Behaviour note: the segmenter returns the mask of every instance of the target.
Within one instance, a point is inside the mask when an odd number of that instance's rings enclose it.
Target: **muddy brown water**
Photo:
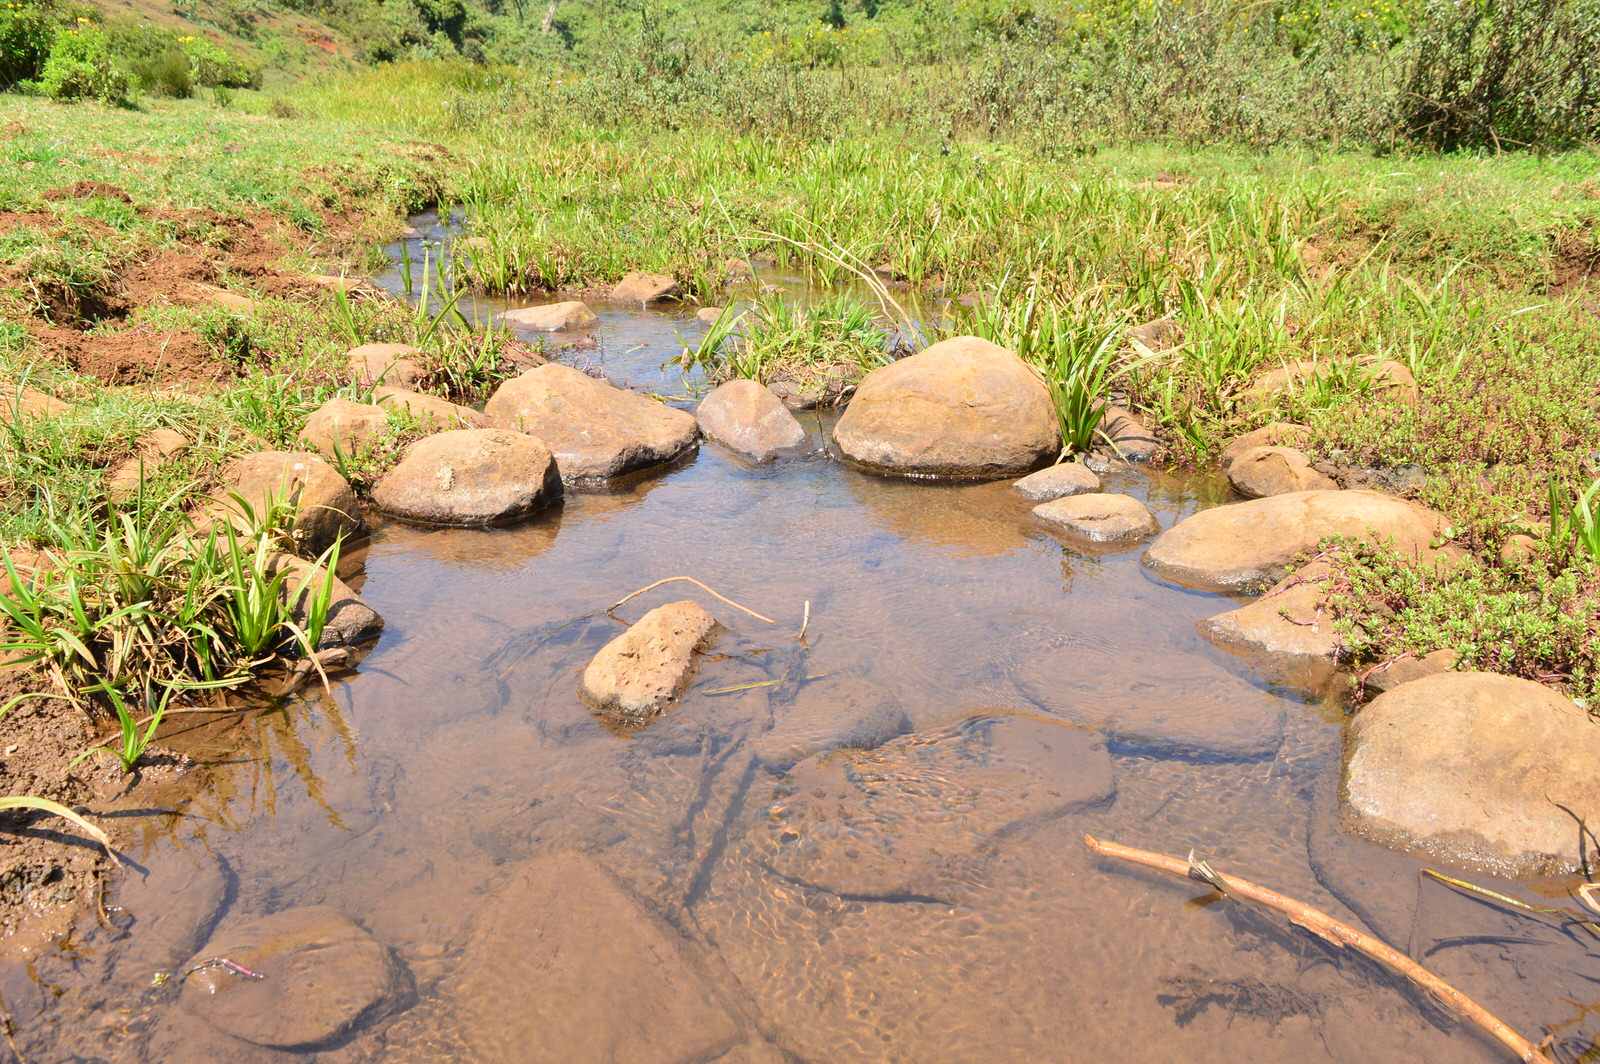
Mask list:
[[[754,467],[707,443],[690,462],[612,494],[571,494],[559,509],[508,529],[441,530],[382,523],[366,551],[364,594],[388,624],[373,652],[329,691],[171,737],[208,764],[213,784],[178,814],[147,811],[130,869],[108,895],[110,926],[89,923],[63,948],[0,974],[25,1059],[148,1062],[889,1061],[1494,1061],[1500,1051],[1384,972],[1193,885],[1090,856],[1084,833],[1178,854],[1189,852],[1373,929],[1530,1035],[1559,1026],[1568,1060],[1594,1035],[1595,959],[1584,940],[1423,882],[1419,862],[1343,830],[1335,810],[1342,710],[1273,689],[1195,635],[1194,622],[1230,604],[1149,579],[1132,550],[1090,556],[1048,536],[1006,484],[930,485],[859,474],[828,456],[829,415],[807,414],[813,452]],[[679,706],[651,726],[621,735],[594,718],[575,695],[580,669],[622,626],[600,611],[636,587],[689,574],[779,622],[768,626],[677,584],[623,606],[624,619],[677,597],[698,596],[728,628]],[[181,968],[215,934],[224,947],[275,914],[299,923],[341,921],[337,942],[246,979],[215,968],[185,979]],[[599,334],[608,372],[648,390],[682,391],[656,369],[694,325],[685,313],[603,308]],[[1164,526],[1226,498],[1216,482],[1117,472],[1108,486],[1146,499]],[[327,1036],[319,1008],[349,1021]]]

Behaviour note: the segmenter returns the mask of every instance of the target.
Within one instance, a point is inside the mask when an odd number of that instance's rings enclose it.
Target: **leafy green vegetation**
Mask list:
[[[707,370],[715,379],[747,378],[766,383],[783,380],[809,384],[830,373],[853,382],[891,359],[889,335],[876,309],[845,293],[800,305],[775,293],[759,296],[743,314],[725,313],[694,349],[686,348],[674,362],[687,368],[697,366]]]

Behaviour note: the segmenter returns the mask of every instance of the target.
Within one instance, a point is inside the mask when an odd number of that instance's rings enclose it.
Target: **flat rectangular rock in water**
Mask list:
[[[744,1039],[738,1027],[681,955],[680,946],[593,858],[569,851],[528,862],[480,913],[461,963],[461,975],[454,989],[471,1060],[479,1064],[523,1064],[540,1061],[625,1062],[629,1064],[681,1064],[712,1059]]]

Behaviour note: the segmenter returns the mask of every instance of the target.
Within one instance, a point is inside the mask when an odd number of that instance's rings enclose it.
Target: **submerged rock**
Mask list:
[[[1128,495],[1094,493],[1057,499],[1034,507],[1032,513],[1035,519],[1068,537],[1094,544],[1112,544],[1129,543],[1153,536],[1160,531],[1159,522],[1142,502]]]
[[[805,380],[778,379],[770,382],[770,390],[791,410],[802,410],[837,407],[845,404],[856,392],[859,373],[858,368],[845,364],[834,364],[815,368]]]
[[[871,749],[912,730],[912,724],[893,691],[858,676],[836,675],[798,684],[793,697],[771,703],[768,726],[752,743],[756,758],[765,765],[785,768],[806,758],[837,748]]]
[[[785,776],[765,814],[769,833],[764,847],[771,867],[784,877],[850,897],[893,897],[926,892],[930,878],[945,864],[971,859],[999,833],[1107,799],[1114,791],[1110,759],[1102,740],[1093,730],[990,711],[931,732],[905,735],[870,750],[838,750],[799,763]]]
[[[684,955],[688,944],[655,917],[591,856],[568,851],[540,858],[523,866],[498,888],[476,917],[453,980],[445,986],[465,1020],[456,1027],[469,1050],[462,1057],[478,1064],[525,1064],[538,1061],[611,1061],[632,1064],[675,1064],[711,1060],[743,1040],[739,1027]]]
[[[629,273],[611,290],[609,297],[612,302],[635,302],[643,304],[680,299],[683,291],[674,277],[664,274]]]
[[[1323,608],[1332,569],[1326,564],[1318,561],[1286,577],[1256,601],[1199,622],[1196,630],[1217,646],[1250,658],[1253,666],[1274,681],[1307,691],[1320,691],[1333,679],[1340,643],[1333,629],[1333,618]]]
[[[491,523],[522,517],[552,503],[562,494],[560,475],[551,451],[537,438],[522,433],[493,428],[451,430],[413,442],[399,463],[380,480],[373,493],[374,502],[385,511],[417,522],[456,525]]]
[[[1013,488],[1025,498],[1037,502],[1045,502],[1077,495],[1102,491],[1102,483],[1097,475],[1081,462],[1065,462],[1044,469],[1020,479],[1013,484]]]
[[[1585,844],[1580,838],[1580,824],[1600,824],[1600,786],[1593,767],[1600,762],[1600,725],[1568,699],[1535,682],[1496,674],[1451,672],[1415,680],[1382,695],[1355,716],[1350,729],[1344,776],[1344,800],[1360,828],[1384,842],[1417,846],[1433,852],[1511,872],[1578,869]]]
[[[213,517],[229,519],[242,528],[250,521],[246,508],[259,519],[265,516],[272,504],[290,504],[293,509],[295,538],[300,548],[314,554],[322,552],[341,535],[348,538],[364,530],[365,524],[357,497],[346,479],[329,463],[317,455],[303,452],[268,451],[242,457],[225,470],[222,478],[227,488],[215,496],[216,501],[211,509]],[[244,499],[244,506],[230,496],[235,494]]]
[[[189,970],[220,957],[264,976],[260,979],[243,978],[221,966],[209,966],[185,975],[180,1002],[185,1010],[232,1036],[257,1045],[282,1049],[310,1049],[334,1045],[401,1002],[405,985],[388,949],[334,908],[316,906],[285,910],[269,916],[226,923],[184,967]]]
[[[672,460],[693,446],[699,431],[693,416],[632,391],[618,388],[567,366],[546,363],[500,385],[484,409],[495,426],[535,434],[552,449],[564,478],[609,478]]]
[[[583,672],[579,692],[584,701],[598,711],[628,718],[647,718],[659,713],[686,689],[696,667],[698,655],[708,647],[722,626],[693,600],[685,600],[654,608],[603,648]]]
[[[1282,579],[1298,558],[1315,550],[1322,538],[1337,536],[1392,540],[1395,548],[1404,554],[1432,558],[1434,538],[1445,523],[1443,516],[1411,503],[1370,491],[1304,491],[1223,506],[1195,513],[1161,535],[1146,552],[1143,563],[1157,574],[1184,586],[1224,593],[1251,593]]]
[[[427,431],[439,431],[461,428],[481,428],[487,426],[488,420],[484,415],[468,407],[461,406],[434,395],[384,385],[374,390],[374,402],[385,409],[400,409]]]
[[[798,447],[806,441],[805,430],[776,395],[757,381],[743,379],[730,381],[718,386],[702,400],[695,414],[703,435],[758,461],[768,460],[781,451]]]
[[[1299,450],[1278,446],[1259,446],[1240,453],[1227,468],[1227,475],[1234,490],[1247,498],[1259,498],[1302,491],[1323,490],[1338,490],[1338,483],[1312,468],[1309,457]]]
[[[332,457],[352,458],[388,431],[388,414],[380,406],[357,403],[341,398],[335,398],[327,401],[312,414],[298,436],[298,441],[311,449]]]
[[[599,319],[583,301],[571,300],[546,305],[516,309],[504,312],[500,319],[509,324],[539,331],[550,332],[584,328],[596,323]]]
[[[347,363],[357,380],[364,383],[385,384],[400,388],[412,388],[427,375],[420,361],[421,351],[411,345],[392,343],[376,343],[359,346],[347,354]]]
[[[861,383],[835,430],[834,439],[848,459],[876,471],[903,475],[996,478],[1028,473],[1054,457],[1060,449],[1059,425],[1049,390],[1036,374],[1012,352],[977,337],[956,337],[936,344],[922,352],[871,371]]]

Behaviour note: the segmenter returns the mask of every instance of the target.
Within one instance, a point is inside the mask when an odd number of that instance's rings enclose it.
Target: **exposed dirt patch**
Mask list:
[[[71,184],[46,191],[42,197],[47,201],[55,201],[73,199],[84,199],[100,197],[118,200],[131,205],[133,201],[126,191],[115,185],[105,182],[89,180],[81,180]]]
[[[144,325],[123,332],[106,334],[88,334],[62,327],[37,326],[31,331],[38,350],[47,357],[112,385],[123,385],[142,383],[189,384],[220,382],[237,374],[235,368],[220,358],[202,339],[189,330],[165,329]]]
[[[1551,278],[1549,289],[1552,294],[1561,294],[1587,283],[1600,271],[1600,242],[1596,241],[1594,234],[1586,229],[1564,231],[1555,235]]]

